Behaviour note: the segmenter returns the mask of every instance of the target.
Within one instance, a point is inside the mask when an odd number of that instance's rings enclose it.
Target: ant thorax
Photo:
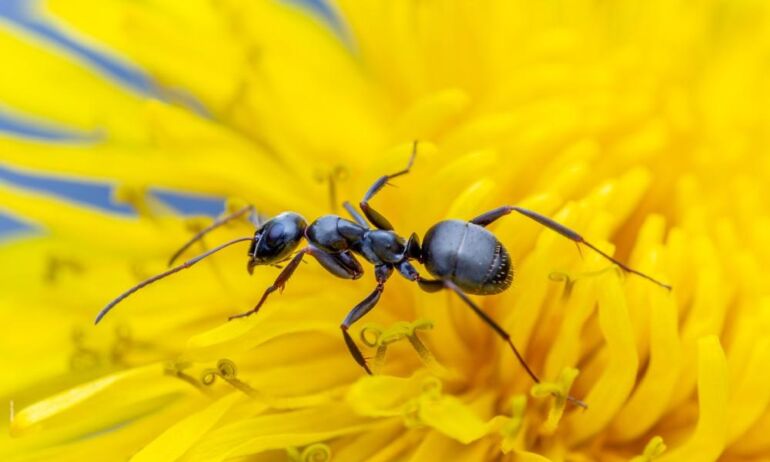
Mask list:
[[[388,264],[394,264],[400,262],[405,258],[406,250],[406,240],[392,231],[384,230],[372,230],[365,233],[360,241],[356,242],[353,250],[363,256],[366,260],[375,265]]]

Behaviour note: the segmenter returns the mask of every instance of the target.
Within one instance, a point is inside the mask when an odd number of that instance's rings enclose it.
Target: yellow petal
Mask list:
[[[232,393],[221,398],[204,409],[185,418],[168,429],[151,442],[145,446],[135,455],[131,458],[132,462],[170,461],[178,459],[182,455],[207,432],[216,425],[225,413],[234,405],[244,398],[237,393]]]
[[[74,418],[82,418],[92,410],[107,405],[111,410],[100,415],[98,419],[92,419],[82,426],[92,427],[109,422],[117,423],[120,419],[138,412],[144,412],[140,405],[151,400],[187,391],[189,387],[180,381],[165,377],[160,363],[112,374],[100,379],[86,383],[29,406],[17,413],[12,424],[12,431],[17,434],[37,429],[44,425],[49,426],[62,425]],[[145,386],[149,383],[154,383],[152,387]]]
[[[468,95],[460,89],[449,89],[435,93],[427,95],[414,103],[402,113],[394,128],[393,139],[434,139],[460,116],[469,105],[471,101]]]
[[[138,123],[141,105],[140,98],[80,63],[76,59],[40,46],[39,42],[27,37],[3,23],[0,27],[0,47],[3,51],[3,59],[7,66],[13,66],[13,72],[3,72],[0,76],[0,100],[6,106],[24,115],[38,118],[47,123],[60,125],[64,128],[90,136],[101,135],[130,142],[143,142],[149,138],[142,124]],[[84,101],[84,95],[88,95],[89,102]]]
[[[305,306],[278,299],[279,294],[273,294],[274,298],[264,310],[248,318],[225,323],[209,331],[201,333],[189,339],[185,355],[187,359],[208,360],[224,357],[234,352],[245,351],[279,336],[291,333],[311,331],[326,333],[340,336],[339,321],[329,316],[327,311],[316,309],[309,309]],[[329,299],[325,303],[323,298],[314,298],[313,302],[318,305],[332,304],[340,294],[329,294]],[[351,296],[351,301],[356,298]]]
[[[244,70],[247,59],[245,49],[228,29],[229,24],[216,14],[215,6],[209,2],[199,1],[189,1],[183,10],[170,3],[156,2],[151,9],[125,2],[110,0],[93,5],[47,0],[44,6],[52,21],[60,23],[62,28],[75,27],[80,34],[86,34],[90,39],[130,57],[155,76],[160,83],[174,90],[183,89],[202,99],[207,106],[219,109],[234,97],[238,83],[238,75]]]
[[[630,394],[636,378],[638,361],[632,328],[628,316],[627,302],[621,286],[621,282],[617,273],[611,272],[600,277],[596,280],[599,309],[599,322],[606,341],[607,362],[602,375],[583,399],[588,404],[590,412],[575,413],[567,417],[567,422],[573,429],[568,438],[573,442],[582,441],[600,431],[616,414]]]
[[[770,375],[761,373],[770,361],[770,339],[763,336],[770,323],[770,300],[764,300],[757,319],[748,318],[749,322],[755,324],[756,331],[742,331],[738,334],[751,339],[751,345],[750,354],[741,375],[737,377],[731,376],[731,400],[728,410],[729,433],[728,438],[728,445],[741,438],[752,426],[756,426],[770,404]]]
[[[694,299],[682,329],[681,335],[683,348],[683,366],[681,378],[678,382],[673,394],[671,403],[675,406],[687,399],[695,384],[695,376],[697,345],[701,337],[715,334],[721,331],[726,318],[730,287],[725,284],[726,278],[722,267],[719,262],[717,251],[712,240],[704,235],[695,239],[691,244],[695,262],[693,263],[698,270],[696,274],[697,280],[693,295]]]
[[[491,441],[487,440],[478,441],[472,444],[461,444],[440,433],[432,432],[416,444],[416,448],[409,459],[404,459],[410,462],[417,462],[429,460],[483,460],[490,450]]]
[[[658,421],[667,410],[671,394],[679,377],[682,360],[682,352],[678,334],[678,311],[675,298],[661,290],[652,290],[649,295],[651,299],[650,308],[652,312],[650,318],[650,360],[645,373],[633,394],[615,419],[612,429],[613,437],[621,441],[627,441],[639,437]]]
[[[265,415],[241,419],[235,422],[222,426],[211,432],[209,436],[191,449],[186,455],[188,461],[220,461],[229,458],[249,455],[272,449],[281,449],[293,446],[303,446],[341,436],[365,431],[372,424],[354,414],[345,405],[333,404],[331,405],[303,410]]]
[[[728,380],[727,365],[722,348],[716,336],[708,336],[698,340],[698,389],[699,411],[698,423],[692,435],[681,445],[670,449],[660,458],[660,462],[688,460],[716,460],[724,449],[728,433]]]

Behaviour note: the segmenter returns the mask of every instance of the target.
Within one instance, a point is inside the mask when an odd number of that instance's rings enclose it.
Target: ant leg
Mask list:
[[[417,282],[421,289],[426,292],[430,293],[434,293],[446,288],[443,281],[439,280],[431,280],[427,279],[419,278]]]
[[[314,256],[321,266],[329,272],[338,277],[345,279],[357,279],[361,277],[364,271],[362,266],[350,251],[343,251],[335,254],[327,253],[313,247],[310,255]]]
[[[471,223],[485,227],[498,219],[515,211],[531,219],[552,230],[573,241],[577,244],[582,244],[593,250],[606,259],[617,265],[626,272],[635,274],[656,284],[670,291],[673,288],[669,285],[659,281],[644,273],[629,267],[623,263],[602,251],[598,248],[586,240],[578,233],[551,219],[533,211],[524,208],[513,206],[502,206],[485,213],[471,220]]]
[[[258,311],[271,293],[277,290],[283,290],[287,282],[301,262],[305,254],[309,252],[311,248],[307,247],[298,252],[280,273],[272,285],[266,289],[256,306],[250,310],[240,314],[230,316],[227,320],[232,320],[237,318],[246,317],[258,312]]]
[[[367,219],[379,229],[384,230],[392,230],[393,227],[389,221],[378,212],[369,206],[368,202],[387,184],[389,180],[408,173],[413,164],[416,154],[418,141],[416,139],[413,144],[413,149],[406,168],[396,173],[380,177],[370,188],[367,192],[364,198],[360,203],[360,207]]]
[[[316,258],[323,268],[338,277],[346,279],[358,279],[363,273],[363,269],[360,264],[350,252],[343,252],[336,254],[330,254],[322,251],[312,246],[307,246],[296,254],[281,272],[272,285],[266,289],[256,306],[252,310],[236,315],[230,316],[228,320],[249,316],[257,312],[264,303],[269,295],[279,289],[282,291],[286,283],[291,276],[302,261],[304,255],[309,254]]]
[[[511,340],[509,334],[486,313],[479,307],[458,287],[452,281],[437,281],[442,283],[447,288],[453,291],[491,328],[508,344],[520,363],[531,378],[536,383],[540,383],[540,380],[528,365]],[[570,396],[566,398],[579,407],[587,408],[587,405],[582,401]],[[435,281],[430,281],[434,283]]]
[[[531,378],[536,383],[540,383],[540,380],[528,365],[511,340],[509,334],[486,313],[479,307],[456,285],[453,282],[445,280],[434,280],[422,278],[414,267],[408,262],[403,262],[397,266],[399,271],[407,280],[416,281],[422,290],[426,292],[433,293],[446,288],[452,290],[490,327],[508,344],[520,363]],[[582,401],[567,395],[567,399],[580,407],[587,408],[587,405]]]
[[[441,280],[436,280],[426,279],[420,276],[419,272],[416,269],[407,259],[395,265],[400,274],[406,279],[410,281],[417,282],[421,289],[426,292],[432,293],[437,292],[445,288],[444,282]]]
[[[377,285],[373,292],[351,310],[345,318],[340,326],[344,340],[351,354],[356,362],[365,370],[367,374],[372,375],[370,370],[363,355],[348,331],[351,325],[360,319],[370,311],[371,311],[378,302],[383,291],[385,283],[392,273],[393,269],[392,266],[380,265],[375,268],[375,273],[377,280]]]
[[[508,333],[501,327],[487,314],[482,310],[458,287],[450,281],[440,280],[434,280],[422,278],[414,267],[410,263],[405,261],[398,266],[399,271],[405,278],[417,282],[421,289],[430,293],[434,293],[446,288],[453,290],[470,308],[501,337],[507,342],[526,371],[535,383],[540,383],[539,378],[534,374],[516,348],[513,344]]]
[[[248,205],[228,215],[223,216],[214,221],[213,223],[197,233],[178,250],[173,254],[168,263],[169,267],[173,265],[176,260],[192,245],[201,239],[207,234],[215,229],[232,221],[248,213],[250,217],[255,213],[255,209],[253,205]]]
[[[358,224],[367,229],[369,229],[369,225],[365,219],[359,214],[350,202],[346,201],[342,203],[345,209]]]
[[[479,307],[458,287],[453,283],[449,281],[438,281],[445,287],[454,291],[471,309],[509,345],[517,358],[525,370],[535,383],[540,383],[540,379],[536,375],[530,368],[511,340],[509,334],[501,327],[486,313]]]

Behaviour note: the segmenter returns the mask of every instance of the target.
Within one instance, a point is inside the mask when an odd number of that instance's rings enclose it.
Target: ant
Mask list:
[[[536,384],[541,382],[514,345],[508,333],[466,295],[494,295],[508,289],[514,279],[509,253],[500,242],[486,227],[511,212],[517,212],[564,236],[579,245],[584,245],[627,272],[635,274],[669,290],[670,286],[627,266],[585,240],[580,234],[549,218],[530,210],[515,206],[501,206],[469,220],[443,220],[427,230],[422,246],[415,232],[407,240],[395,233],[392,224],[368,203],[389,181],[409,172],[416,156],[418,142],[415,140],[407,168],[381,177],[369,188],[359,205],[364,217],[347,201],[342,204],[354,221],[335,215],[325,215],[308,224],[302,216],[293,212],[284,212],[260,225],[253,236],[240,238],[225,243],[136,285],[117,297],[101,310],[95,319],[96,324],[116,305],[131,294],[148,285],[191,266],[219,251],[234,244],[249,241],[247,270],[251,274],[256,266],[269,265],[276,266],[289,260],[271,286],[267,288],[254,308],[241,314],[230,316],[229,320],[245,317],[257,313],[270,294],[284,287],[306,255],[314,257],[322,267],[335,276],[345,279],[359,279],[364,271],[356,255],[374,265],[376,288],[349,312],[340,325],[344,340],[353,358],[368,374],[372,374],[364,357],[347,330],[375,307],[389,278],[395,270],[406,279],[417,283],[422,290],[433,293],[443,289],[451,290],[481,318],[511,349],[526,372]],[[176,252],[169,262],[169,267],[189,247],[215,228],[246,214],[253,217],[255,210],[253,204],[219,219],[198,233]],[[423,278],[410,260],[420,262],[435,279]],[[303,239],[308,241],[307,245],[291,256]],[[569,400],[583,408],[586,404],[570,396]]]

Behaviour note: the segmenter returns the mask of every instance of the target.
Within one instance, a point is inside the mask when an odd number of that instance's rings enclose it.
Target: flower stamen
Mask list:
[[[78,261],[74,259],[64,258],[52,255],[48,259],[46,267],[44,279],[51,284],[55,284],[62,273],[62,271],[68,270],[77,275],[82,274],[85,270],[84,266]]]
[[[218,361],[216,367],[203,370],[201,374],[201,382],[203,385],[210,386],[215,382],[217,377],[219,377],[227,382],[232,386],[247,395],[253,398],[258,396],[257,391],[252,388],[247,384],[237,378],[237,365],[231,360],[224,358]]]
[[[598,277],[610,271],[614,271],[620,274],[624,273],[616,266],[608,266],[602,269],[594,271],[584,272],[571,274],[563,271],[554,271],[549,274],[549,280],[556,282],[564,282],[565,286],[564,291],[562,296],[564,299],[569,298],[576,283],[583,279]]]
[[[327,444],[321,443],[316,443],[308,446],[301,451],[294,447],[290,447],[286,448],[289,462],[327,462],[331,460],[331,449]]]
[[[70,357],[69,361],[70,369],[74,371],[81,371],[95,368],[100,365],[101,360],[99,352],[86,346],[84,340],[85,334],[82,328],[75,328],[72,333],[72,340],[75,346],[75,350]]]
[[[115,327],[115,339],[111,345],[105,349],[92,347],[88,346],[85,337],[85,332],[82,328],[77,327],[73,330],[71,338],[74,344],[74,351],[70,357],[69,362],[71,370],[76,371],[83,371],[97,368],[106,365],[127,365],[126,357],[129,351],[140,344],[133,340],[131,334],[130,329],[124,325],[119,325]],[[150,349],[153,345],[144,345]]]
[[[205,387],[192,376],[184,372],[185,369],[189,368],[193,365],[189,362],[173,361],[167,361],[164,365],[164,374],[178,378],[188,383],[203,393],[210,396],[213,392]]]
[[[420,394],[405,403],[401,411],[405,426],[408,428],[415,428],[424,425],[420,415],[422,404],[428,401],[437,402],[442,398],[442,382],[436,377],[431,376],[424,379],[420,388]]]
[[[524,425],[525,419],[525,412],[527,403],[527,399],[526,395],[520,394],[512,397],[510,401],[512,411],[510,419],[500,428],[499,432],[502,437],[501,450],[506,454],[513,449],[516,439]]]
[[[329,169],[325,169],[321,167],[317,168],[313,175],[316,182],[323,183],[328,183],[330,205],[332,211],[336,212],[338,207],[337,186],[338,182],[344,182],[349,178],[350,172],[343,164],[338,164],[333,166]]]
[[[555,382],[542,382],[533,386],[530,393],[534,398],[540,398],[551,395],[556,398],[551,403],[546,421],[542,425],[539,433],[549,435],[554,433],[563,415],[569,396],[569,392],[572,385],[579,372],[577,369],[567,367],[563,370]]]
[[[428,330],[433,328],[433,322],[425,319],[418,319],[411,323],[403,321],[395,323],[388,328],[384,328],[376,324],[368,324],[361,329],[360,334],[361,341],[371,348],[378,348],[373,364],[374,368],[378,370],[383,366],[388,346],[405,338],[407,339],[419,356],[424,365],[433,373],[440,376],[446,376],[448,372],[435,358],[428,348],[417,335],[417,330]]]
[[[631,459],[631,462],[652,462],[663,454],[667,448],[661,436],[655,436],[649,441],[644,450],[642,454]]]
[[[130,205],[140,217],[156,220],[161,216],[174,214],[167,206],[157,199],[151,194],[146,186],[141,186],[121,184],[116,187],[112,193],[112,200],[117,203]]]

